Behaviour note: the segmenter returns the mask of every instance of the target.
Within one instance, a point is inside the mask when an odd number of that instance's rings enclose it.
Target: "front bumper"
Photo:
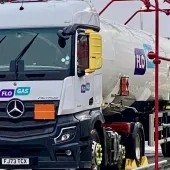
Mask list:
[[[57,124],[54,132],[50,135],[41,136],[18,139],[4,138],[0,138],[0,168],[11,169],[11,168],[18,169],[59,169],[68,169],[75,168],[73,169],[84,168],[90,168],[91,164],[91,152],[90,127],[90,119],[85,119],[80,121],[76,119],[73,115],[64,116],[58,117]],[[29,158],[29,165],[2,165],[2,158]],[[69,140],[61,141],[61,137],[66,131],[64,133],[63,129],[67,130],[71,127],[72,131],[70,132],[72,135]],[[74,135],[73,130],[76,130]],[[68,137],[67,135],[64,136]],[[67,132],[68,135],[68,130]]]

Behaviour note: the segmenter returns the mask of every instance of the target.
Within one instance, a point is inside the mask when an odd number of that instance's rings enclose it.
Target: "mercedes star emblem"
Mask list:
[[[7,106],[7,114],[12,118],[16,119],[22,116],[24,112],[24,104],[19,100],[15,99],[10,101],[9,102]]]

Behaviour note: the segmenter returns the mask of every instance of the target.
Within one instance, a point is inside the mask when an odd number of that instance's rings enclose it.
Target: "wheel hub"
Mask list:
[[[92,143],[92,168],[93,170],[97,169],[97,165],[98,166],[101,164],[102,160],[102,148],[100,144],[94,141]]]

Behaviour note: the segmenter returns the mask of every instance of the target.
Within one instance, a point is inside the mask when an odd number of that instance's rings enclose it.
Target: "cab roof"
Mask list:
[[[0,12],[1,20],[0,25],[0,29],[9,28],[9,29],[14,28],[26,28],[55,27],[66,26],[74,24],[83,24],[97,26],[95,27],[100,27],[100,23],[99,16],[93,5],[88,2],[88,0],[84,1],[80,0],[48,0],[50,1],[42,0],[24,0],[22,4],[22,0],[19,0],[15,1],[9,2],[2,4],[0,4]],[[19,10],[21,6],[23,6],[23,10]]]

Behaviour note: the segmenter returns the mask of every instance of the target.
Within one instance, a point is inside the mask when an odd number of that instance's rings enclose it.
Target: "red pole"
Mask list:
[[[145,10],[139,10],[134,13],[124,24],[125,25],[127,25],[136,15],[137,14],[140,12],[155,12],[155,9],[147,9]]]
[[[125,25],[126,25],[140,12],[154,12],[157,10],[155,9],[145,9],[143,10],[139,10],[134,13],[124,24]],[[167,16],[168,15],[170,14],[170,9],[159,9],[160,12],[164,12]]]
[[[124,24],[125,25],[127,25],[136,15],[137,14],[140,12],[142,12],[142,10],[139,10],[135,12]]]
[[[151,60],[155,59],[155,53],[153,52],[149,52],[148,54],[148,58]],[[170,62],[170,58],[158,56],[159,60],[159,64],[161,60],[168,61]]]
[[[99,12],[99,16],[100,15],[114,2],[114,0],[112,0]]]
[[[158,170],[158,160],[159,162],[158,153],[158,139],[159,141],[158,137],[159,133],[158,135],[158,117],[159,107],[159,103],[158,98],[159,92],[158,88],[159,86],[158,81],[159,83],[159,74],[158,76],[159,68],[159,64],[160,62],[158,57],[159,55],[159,5],[158,0],[155,0],[155,42],[156,40],[155,45],[155,57],[154,61],[155,67],[155,170]]]

